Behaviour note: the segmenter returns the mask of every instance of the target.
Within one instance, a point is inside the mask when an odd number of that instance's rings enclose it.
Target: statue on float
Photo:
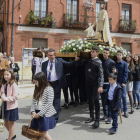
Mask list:
[[[89,27],[84,31],[87,32],[87,38],[90,39],[93,37],[98,38],[99,38],[98,41],[102,41],[101,40],[102,37],[105,43],[106,43],[108,42],[110,46],[113,46],[112,40],[109,27],[109,21],[107,11],[105,9],[105,5],[103,4],[101,4],[101,10],[98,15],[98,20],[96,24],[96,32],[94,32],[93,26],[94,28],[95,24],[91,25],[91,23],[88,23]]]
[[[112,40],[109,27],[109,21],[107,11],[105,9],[105,5],[103,4],[101,4],[101,10],[98,15],[98,19],[97,23],[96,32],[99,32],[101,34],[101,38],[105,39],[104,40],[104,42],[109,42],[109,45],[112,46],[113,46]]]

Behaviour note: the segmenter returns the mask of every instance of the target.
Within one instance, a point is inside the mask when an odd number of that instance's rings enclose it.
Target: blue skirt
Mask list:
[[[54,128],[56,124],[54,116],[50,117],[48,117],[43,116],[43,117],[38,118],[40,119],[36,119],[34,118],[31,123],[30,128],[31,128],[37,129],[39,126],[39,130],[40,132],[47,131],[50,129],[53,129]],[[36,113],[40,112],[38,111],[40,110],[36,110]]]
[[[10,110],[7,110],[7,103],[8,102],[4,101],[4,117],[6,121],[15,121],[19,119],[18,110],[18,108]],[[0,119],[2,116],[2,111],[1,109],[1,114]]]

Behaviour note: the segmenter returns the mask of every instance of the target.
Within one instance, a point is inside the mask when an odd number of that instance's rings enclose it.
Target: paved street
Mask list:
[[[100,128],[96,129],[92,129],[90,125],[91,124],[85,124],[84,121],[89,117],[88,110],[88,106],[87,104],[80,106],[74,108],[72,105],[68,110],[62,109],[60,114],[60,118],[59,122],[55,128],[55,129],[49,131],[50,135],[52,136],[53,140],[94,140],[92,139],[99,140],[139,140],[140,125],[140,111],[135,110],[134,114],[133,115],[129,115],[128,119],[123,117],[123,122],[124,123],[120,124],[120,117],[119,120],[119,128],[117,134],[113,135],[108,135],[108,130],[111,126],[111,124],[105,124],[104,122],[100,122]],[[19,100],[19,114],[20,120],[16,121],[15,132],[17,136],[17,140],[29,140],[21,135],[21,129],[22,125],[27,125],[31,117],[30,112],[31,99],[30,97],[28,98]],[[0,140],[4,140],[7,138],[8,132],[5,130],[3,135],[0,135]],[[63,103],[63,99],[61,103],[62,105]],[[102,117],[102,112],[101,115]]]

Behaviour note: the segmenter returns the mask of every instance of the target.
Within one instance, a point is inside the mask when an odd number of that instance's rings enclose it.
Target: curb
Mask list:
[[[29,95],[29,96],[18,97],[18,100],[22,99],[31,98],[33,97],[33,95]]]

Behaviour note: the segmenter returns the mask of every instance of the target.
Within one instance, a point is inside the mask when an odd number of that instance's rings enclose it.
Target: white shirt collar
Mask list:
[[[55,63],[55,59],[54,58],[53,63]],[[50,63],[51,63],[50,59],[49,62]]]
[[[114,84],[110,86],[113,86],[115,88],[117,85],[117,83]]]
[[[92,60],[99,58],[97,57],[93,58],[95,59],[92,58]]]

